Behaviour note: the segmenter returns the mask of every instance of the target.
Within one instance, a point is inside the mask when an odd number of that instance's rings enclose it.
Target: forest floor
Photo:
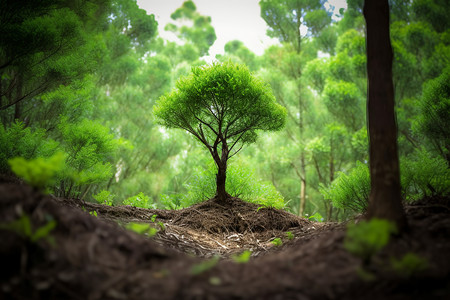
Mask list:
[[[450,202],[448,198],[428,198],[405,207],[409,226],[406,232],[397,236],[367,263],[347,251],[343,245],[347,224],[312,222],[280,210],[259,207],[234,198],[220,205],[211,200],[178,211],[149,210],[124,206],[113,207],[42,195],[25,185],[3,181],[0,185],[0,299],[286,299],[450,299]],[[407,253],[413,253],[427,261],[426,268],[414,268],[414,263],[400,270],[394,267],[392,259],[403,257]],[[160,231],[151,237],[123,229],[129,223],[144,223]],[[245,250],[251,250],[251,256],[248,261],[240,254]],[[277,237],[283,242],[277,246],[272,241]]]

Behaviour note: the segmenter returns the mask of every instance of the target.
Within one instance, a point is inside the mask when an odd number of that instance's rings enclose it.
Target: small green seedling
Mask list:
[[[97,217],[98,215],[97,211],[93,210],[95,211],[90,211],[89,214],[93,216]]]
[[[140,223],[131,222],[126,225],[126,228],[139,234],[148,236],[149,237],[153,237],[159,231],[155,228],[150,226],[150,224]]]
[[[282,244],[282,240],[280,238],[276,238],[270,242],[272,243],[272,244],[276,246],[281,246]]]
[[[360,266],[359,266],[356,271],[358,276],[364,281],[367,282],[373,282],[377,278],[375,274],[372,272]]]
[[[391,258],[391,266],[399,276],[406,278],[410,278],[415,274],[419,272],[423,271],[428,268],[428,263],[426,259],[422,258],[415,254],[410,252],[411,253],[406,253],[403,257],[399,259]]]
[[[316,212],[316,213],[310,216],[306,215],[310,221],[311,220],[317,222],[323,222],[324,220],[323,216],[320,213]]]
[[[386,220],[373,218],[369,221],[362,221],[357,224],[349,224],[344,242],[344,247],[351,253],[363,259],[364,264],[368,264],[373,256],[381,250],[388,242],[391,235],[397,232],[395,224]]]
[[[218,264],[219,260],[219,256],[215,256],[208,260],[206,260],[198,264],[193,265],[190,270],[190,274],[195,275],[199,275],[213,268]]]
[[[241,253],[241,254],[232,256],[232,260],[237,263],[247,263],[251,257],[252,251],[248,250],[246,250]]]
[[[165,230],[165,226],[163,222],[159,221],[156,223],[156,220],[158,216],[155,213],[153,216],[152,214],[151,220],[150,218],[151,222],[152,222],[158,224],[158,227],[159,225],[161,231],[164,232]]]
[[[159,221],[157,224],[159,225],[161,231],[164,232],[165,230],[165,226],[163,222]]]
[[[223,282],[222,281],[219,277],[215,276],[213,276],[209,278],[209,283],[212,285],[218,286],[219,285]]]
[[[44,225],[38,228],[33,232],[30,218],[26,214],[22,214],[20,218],[9,223],[5,224],[0,224],[0,229],[9,230],[14,232],[34,243],[42,239],[46,239],[49,243],[54,244],[55,242],[53,238],[49,235],[51,231],[55,228],[57,224],[55,220],[50,216],[48,222]]]
[[[154,223],[156,220],[157,216],[155,213],[153,216],[152,214],[151,221],[152,222]]]
[[[289,240],[293,240],[294,238],[294,234],[292,232],[288,231],[287,233],[286,231],[286,236],[288,239]]]

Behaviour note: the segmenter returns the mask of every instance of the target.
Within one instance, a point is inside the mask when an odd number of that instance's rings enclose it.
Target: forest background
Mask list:
[[[179,209],[213,197],[215,190],[215,166],[207,151],[184,131],[161,129],[151,112],[157,100],[172,89],[180,76],[188,75],[192,67],[205,65],[204,57],[217,38],[210,18],[199,13],[193,1],[187,1],[171,15],[173,22],[165,28],[175,33],[182,42],[176,43],[161,38],[154,16],[139,8],[134,0],[34,1],[6,1],[0,3],[0,120],[0,174],[12,175],[10,159],[18,156],[31,161],[33,166],[52,165],[57,169],[56,181],[47,184],[47,189],[57,197],[76,198],[113,205],[126,204],[149,208]],[[261,0],[260,4],[262,17],[268,25],[267,35],[279,39],[280,44],[269,47],[261,56],[254,55],[240,40],[225,44],[224,54],[216,56],[218,62],[232,61],[246,65],[253,74],[269,83],[278,102],[288,110],[286,129],[275,133],[260,133],[258,140],[231,159],[227,179],[227,192],[244,200],[280,208],[317,220],[343,220],[366,209],[370,187],[366,119],[367,82],[364,20],[362,13],[363,1],[351,0],[335,19],[324,7],[324,1],[289,1]],[[450,185],[449,63],[450,51],[449,3],[444,0],[416,0],[412,1],[391,1],[391,37],[394,54],[393,75],[394,79],[403,198],[413,200],[432,194],[448,194]]]

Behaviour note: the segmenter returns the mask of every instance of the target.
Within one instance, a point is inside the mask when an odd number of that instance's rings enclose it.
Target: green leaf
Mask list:
[[[233,255],[232,258],[234,262],[239,263],[247,263],[249,260],[251,256],[252,252],[250,250],[246,250],[241,253],[242,254],[237,255]]]
[[[31,241],[34,242],[35,242],[42,238],[47,238],[52,230],[56,227],[57,223],[56,220],[50,220],[46,225],[39,227],[31,237]]]
[[[215,256],[208,260],[206,260],[198,264],[193,265],[190,270],[190,274],[195,275],[199,275],[215,267],[219,261],[220,260],[219,256]]]
[[[276,238],[270,242],[275,246],[277,246],[277,247],[282,245],[283,243],[281,239],[279,238]]]

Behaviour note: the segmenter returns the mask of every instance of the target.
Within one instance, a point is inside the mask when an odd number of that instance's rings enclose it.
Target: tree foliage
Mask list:
[[[222,197],[225,192],[225,177],[227,160],[238,152],[246,144],[255,142],[257,135],[257,130],[264,130],[269,131],[278,130],[284,126],[286,112],[284,108],[277,104],[269,86],[250,74],[248,69],[244,66],[227,62],[221,64],[216,62],[209,66],[193,68],[191,75],[183,78],[177,82],[176,89],[161,98],[154,110],[155,116],[160,120],[161,124],[169,128],[180,128],[189,132],[208,149],[218,167],[218,195]]]

